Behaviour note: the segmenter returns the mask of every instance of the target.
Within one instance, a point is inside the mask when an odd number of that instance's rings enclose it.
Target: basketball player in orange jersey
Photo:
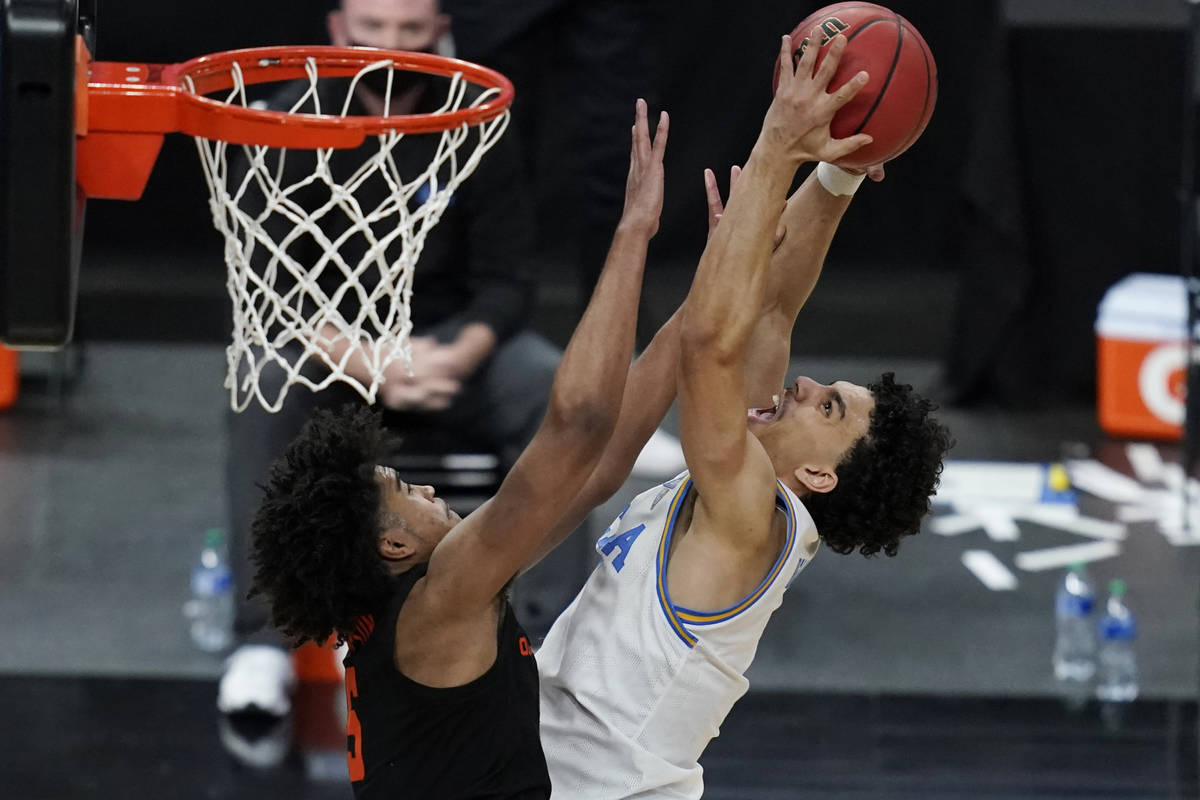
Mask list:
[[[645,102],[638,101],[624,208],[603,271],[557,370],[545,419],[493,498],[462,520],[427,486],[415,486],[379,463],[386,451],[377,416],[367,409],[317,412],[274,467],[251,531],[256,590],[269,599],[273,624],[292,639],[323,641],[332,634],[350,644],[346,663],[349,769],[356,798],[547,798],[551,790],[539,738],[537,676],[532,647],[515,619],[505,591],[513,576],[532,563],[572,502],[595,506],[596,467],[617,421],[635,335],[636,315],[647,246],[658,227],[663,195],[663,158],[669,126],[664,112],[651,141]]]
[[[832,117],[868,80],[865,72],[826,92],[847,41],[838,35],[821,65],[814,70],[816,47],[809,47],[793,70],[785,68],[756,143],[723,208],[711,173],[705,174],[713,228],[685,304],[642,356],[626,384],[621,420],[610,444],[636,453],[635,429],[644,437],[664,411],[677,384],[686,472],[636,497],[596,543],[602,560],[577,597],[552,627],[537,656],[541,680],[543,744],[556,798],[700,798],[703,788],[700,755],[748,684],[744,676],[767,622],[795,575],[818,553],[821,542],[836,553],[896,554],[901,536],[916,533],[936,485],[949,433],[928,415],[933,406],[887,376],[867,387],[841,381],[825,386],[803,377],[785,384],[792,324],[815,284],[830,241],[862,177],[831,165],[870,139],[861,135],[835,141],[828,130]],[[780,212],[797,169],[805,161],[822,161],[816,169]],[[779,63],[790,65],[791,42],[784,36]]]

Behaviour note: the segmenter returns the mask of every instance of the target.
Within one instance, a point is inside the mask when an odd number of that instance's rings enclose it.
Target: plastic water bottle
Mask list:
[[[1099,699],[1106,702],[1128,702],[1136,699],[1139,689],[1138,673],[1133,644],[1136,633],[1136,622],[1125,601],[1126,586],[1123,580],[1113,580],[1109,587],[1109,595],[1104,614],[1099,623],[1100,644],[1099,659],[1099,673],[1096,692]]]
[[[208,652],[221,652],[232,645],[233,599],[232,573],[224,554],[224,539],[221,529],[211,529],[205,532],[205,544],[191,573],[191,600],[185,605],[185,614],[191,619],[190,632],[194,644],[201,650]]]
[[[1056,627],[1056,642],[1053,657],[1054,674],[1058,681],[1079,684],[1086,683],[1094,676],[1096,668],[1096,644],[1090,615],[1094,604],[1094,591],[1082,564],[1072,564],[1057,589],[1055,605]]]

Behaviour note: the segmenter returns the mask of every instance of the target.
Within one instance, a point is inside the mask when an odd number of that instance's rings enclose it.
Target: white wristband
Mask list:
[[[865,174],[855,174],[847,171],[831,163],[825,162],[819,162],[816,168],[817,179],[828,192],[836,196],[852,196],[865,178]]]

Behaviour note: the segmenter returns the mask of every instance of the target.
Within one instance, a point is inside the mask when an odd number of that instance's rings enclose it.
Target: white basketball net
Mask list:
[[[231,175],[227,156],[230,143],[197,138],[215,227],[223,234],[228,290],[233,306],[232,344],[227,348],[227,380],[233,410],[241,412],[256,398],[267,411],[278,412],[290,387],[300,383],[316,393],[339,380],[351,385],[372,404],[389,363],[397,359],[411,369],[410,314],[413,274],[428,231],[438,222],[458,185],[475,170],[481,158],[502,136],[510,119],[507,111],[490,121],[431,134],[407,134],[442,137],[433,159],[421,174],[402,177],[393,154],[404,133],[391,132],[377,136],[378,149],[348,180],[335,180],[328,168],[333,149],[315,151],[316,169],[303,179],[289,184],[283,181],[285,148],[231,145],[244,156],[249,168]],[[320,109],[317,64],[310,58],[307,65],[308,89],[291,111],[307,105],[318,113],[346,115],[356,86],[367,72],[386,68],[391,91],[390,60],[368,64],[351,80],[341,110]],[[477,106],[499,92],[491,88],[464,105],[470,84],[456,73],[439,113]],[[386,180],[390,193],[377,207],[363,207],[355,193],[367,180]],[[321,255],[314,263],[299,263],[288,250],[303,235],[317,241]],[[302,207],[295,197],[316,181],[328,188],[328,199],[316,207]],[[234,87],[225,102],[248,106],[240,68],[233,64]],[[343,257],[342,246],[354,236],[367,243],[365,256],[352,262]],[[331,240],[322,224],[341,215],[351,223]],[[263,221],[271,217],[277,233],[280,219],[287,220],[288,235],[276,240],[264,230]],[[368,364],[369,381],[351,375],[347,368],[356,357]],[[409,205],[415,194],[428,188],[428,198],[413,210]],[[242,209],[248,193],[265,208]],[[338,277],[336,291],[326,291],[332,284],[330,270]],[[310,361],[324,368],[301,372]],[[359,280],[369,272],[374,285]]]

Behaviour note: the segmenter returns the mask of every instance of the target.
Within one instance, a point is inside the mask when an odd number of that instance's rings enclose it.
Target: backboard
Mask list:
[[[76,64],[77,33],[89,49],[94,49],[95,0],[0,0],[0,245],[0,341],[14,347],[59,347],[71,339],[84,215],[84,199],[75,186]]]

